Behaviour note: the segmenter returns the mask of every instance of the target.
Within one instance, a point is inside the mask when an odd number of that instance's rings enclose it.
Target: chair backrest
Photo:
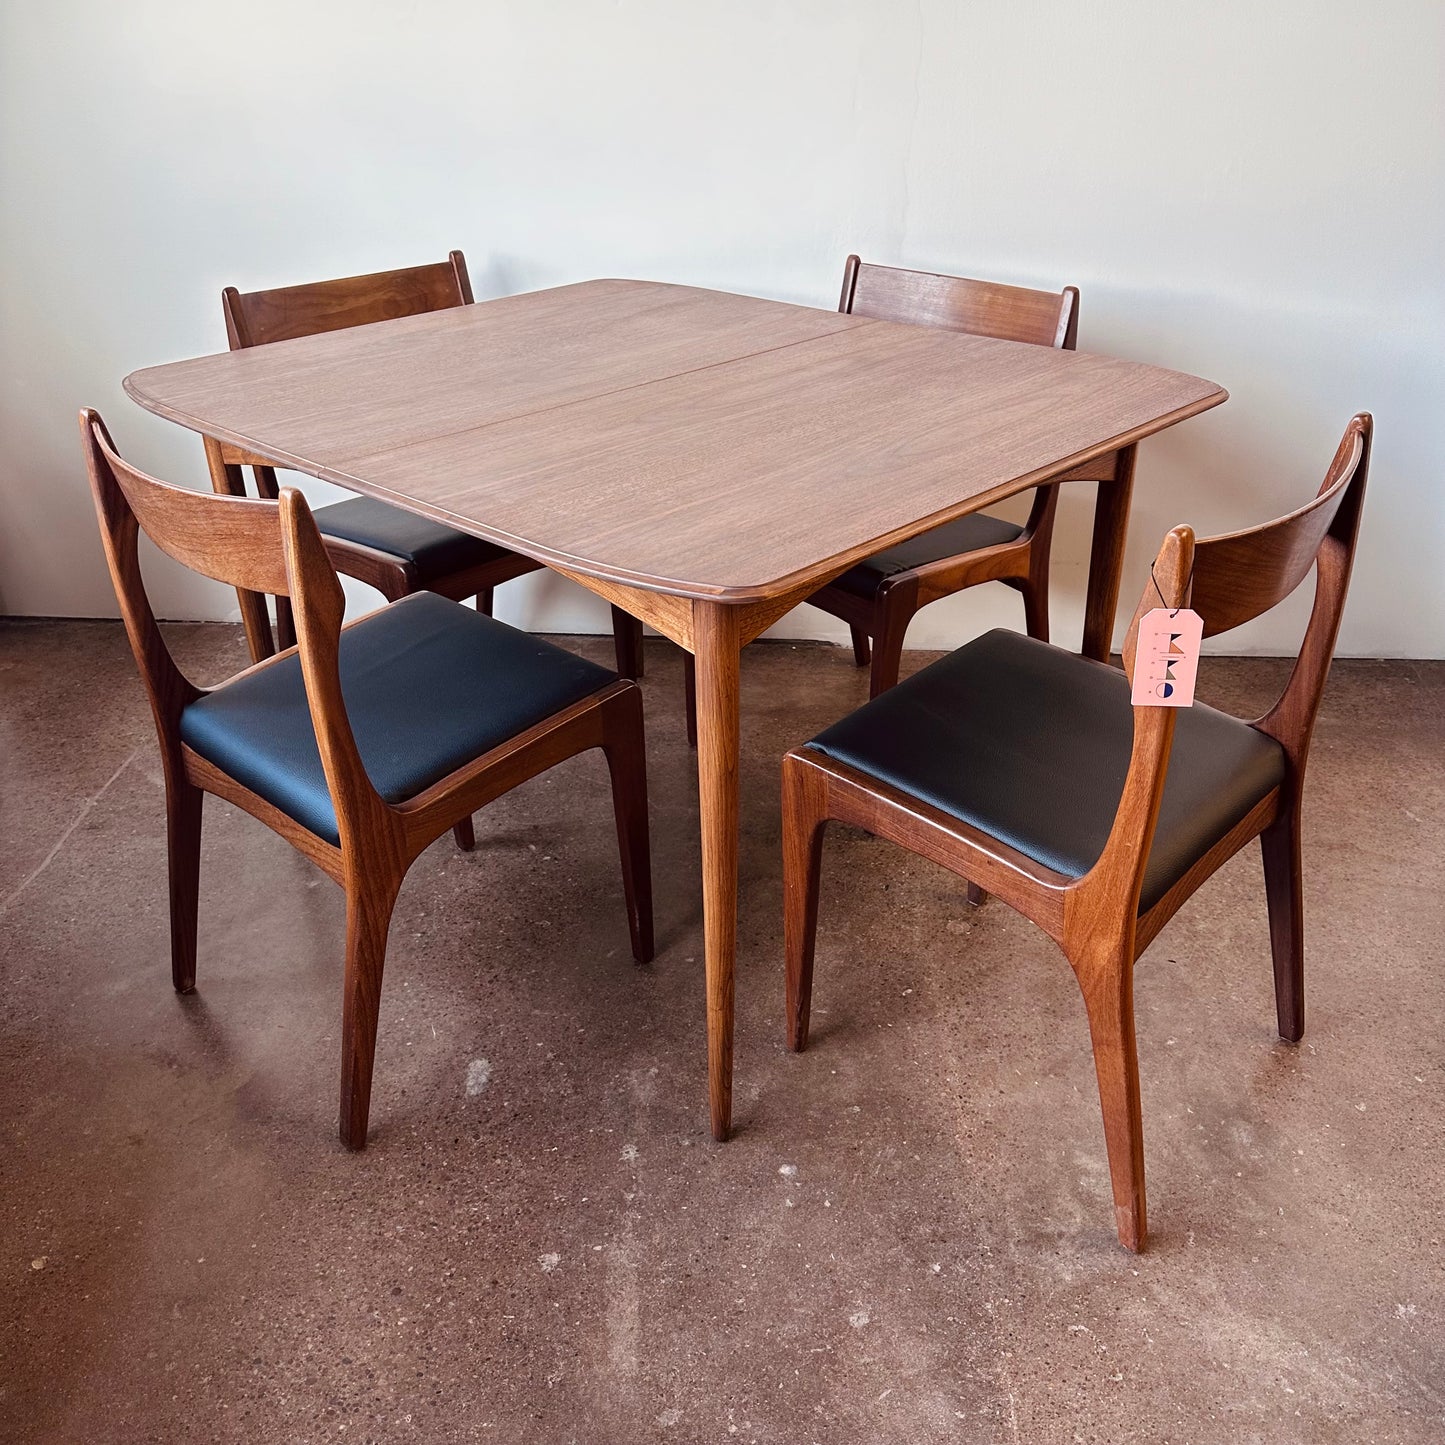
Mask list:
[[[1316,565],[1319,571],[1315,602],[1299,655],[1304,674],[1297,668],[1286,690],[1295,710],[1308,701],[1308,718],[1312,722],[1336,639],[1352,566],[1369,467],[1373,422],[1368,413],[1351,418],[1315,499],[1280,518],[1238,532],[1191,540],[1191,562],[1181,590],[1189,606],[1201,616],[1205,637],[1216,636],[1254,619],[1288,597]],[[1159,579],[1159,560],[1146,587],[1126,642],[1126,667],[1132,671],[1132,640],[1143,613],[1163,605],[1170,588]]]
[[[1368,476],[1373,424],[1369,413],[1351,418],[1315,500],[1283,516],[1247,530],[1197,540],[1187,525],[1171,530],[1155,560],[1124,645],[1125,670],[1132,680],[1136,634],[1142,616],[1158,607],[1192,607],[1203,619],[1205,636],[1219,635],[1267,611],[1294,591],[1313,567],[1318,569],[1314,604],[1294,668],[1280,698],[1251,725],[1279,742],[1287,759],[1286,786],[1295,802],[1302,783],[1313,729],[1338,634],[1353,563]],[[1173,708],[1135,707],[1133,753],[1118,813],[1094,881],[1103,892],[1133,884],[1136,904],[1164,788],[1176,714]]]
[[[473,304],[473,298],[463,253],[455,249],[444,262],[247,293],[228,286],[221,295],[230,349],[234,350]],[[281,493],[274,467],[226,443],[208,443],[215,490],[232,495],[244,495],[240,465],[250,465],[258,497],[275,502]],[[239,593],[253,655],[258,660],[271,652],[270,625],[260,595]],[[283,604],[277,600],[278,627],[284,639],[288,625]]]
[[[1071,350],[1076,346],[1079,293],[1072,285],[1056,293],[983,281],[862,263],[859,257],[851,254],[846,260],[839,311],[883,320],[934,326],[1002,340],[1024,342]]]
[[[1346,568],[1353,554],[1368,471],[1372,429],[1372,417],[1362,413],[1351,419],[1318,493],[1310,503],[1277,520],[1237,532],[1200,540],[1196,544],[1191,606],[1203,617],[1206,637],[1229,631],[1270,609],[1294,591],[1312,567],[1327,552],[1343,549]],[[1331,644],[1343,605],[1347,570],[1336,595],[1323,599],[1332,611]]]
[[[160,631],[140,573],[138,539],[142,531],[165,553],[194,571],[237,588],[291,598],[295,610],[300,658],[313,725],[332,795],[372,801],[381,807],[357,752],[340,687],[337,657],[345,598],[304,496],[292,487],[283,490],[277,502],[197,492],[167,484],[141,472],[121,459],[98,412],[82,409],[80,431],[110,573],[136,661],[149,695],[167,771],[180,766],[179,714],[204,692],[181,673]]]
[[[247,293],[228,287],[221,293],[229,341],[232,350],[471,304],[473,300],[463,252],[453,250],[445,262]]]

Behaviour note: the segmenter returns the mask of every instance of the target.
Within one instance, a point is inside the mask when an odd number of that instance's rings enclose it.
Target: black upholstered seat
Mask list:
[[[615,673],[432,593],[416,593],[341,631],[338,667],[347,711],[363,764],[379,795],[393,804],[413,796],[452,771],[615,680]],[[186,707],[179,723],[183,742],[318,836],[339,845],[337,824],[310,717],[298,658],[294,653],[228,683]]]
[[[356,497],[319,508],[313,515],[323,536],[329,536],[366,546],[410,562],[416,569],[418,585],[509,555],[503,548],[371,497]]]
[[[1119,802],[1132,748],[1133,715],[1128,682],[1121,672],[1009,631],[995,630],[918,673],[821,733],[808,745],[987,833],[1046,866],[1073,878],[1085,874],[1102,853]],[[1141,895],[1141,911],[1151,908],[1187,869],[1284,778],[1284,753],[1277,742],[1236,719],[1199,704],[1179,710],[1163,801]]]
[[[1023,527],[982,513],[971,513],[866,558],[836,579],[832,585],[870,600],[886,578],[923,565],[973,551],[1014,541],[1022,535]]]

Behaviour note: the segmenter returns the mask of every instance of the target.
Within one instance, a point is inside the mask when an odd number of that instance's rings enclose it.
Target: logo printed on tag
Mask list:
[[[1190,609],[1172,610],[1161,608],[1146,613],[1140,621],[1137,637],[1132,702],[1137,706],[1189,707],[1193,703],[1204,620]]]

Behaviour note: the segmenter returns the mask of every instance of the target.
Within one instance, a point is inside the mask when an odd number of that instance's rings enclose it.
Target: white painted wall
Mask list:
[[[127,402],[119,379],[140,366],[223,348],[218,292],[366,271],[467,251],[479,298],[605,274],[679,281],[831,307],[844,255],[1083,291],[1081,345],[1210,376],[1232,391],[1229,404],[1143,446],[1125,599],[1133,601],[1158,538],[1176,520],[1214,531],[1264,519],[1311,494],[1352,411],[1376,411],[1377,460],[1343,651],[1440,657],[1445,636],[1445,478],[1445,103],[1445,7],[1436,0],[1194,0],[1019,0],[1006,4],[879,0],[567,0],[401,4],[367,0],[124,0],[16,1],[0,11],[0,612],[113,615],[73,427],[77,406],[96,404],[139,465],[205,485],[197,441]],[[549,575],[504,588],[499,614],[533,628],[602,630],[606,610],[574,586]],[[1055,558],[1055,633],[1072,642],[1080,626],[1089,496],[1066,491]],[[910,642],[939,646],[1020,617],[1015,594],[988,587],[935,606],[915,623]],[[175,617],[234,617],[233,596],[160,563],[155,570],[161,610]],[[1301,627],[1302,603],[1226,640],[1231,650],[1288,651]],[[831,620],[801,608],[778,630],[837,637]]]

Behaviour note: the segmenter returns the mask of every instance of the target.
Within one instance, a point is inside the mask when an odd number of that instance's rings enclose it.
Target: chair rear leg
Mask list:
[[[402,880],[398,877],[368,877],[350,886],[347,899],[347,930],[342,1029],[342,1067],[340,1093],[340,1137],[347,1149],[362,1150],[366,1142],[380,1000],[389,923]]]
[[[187,994],[195,988],[197,941],[199,868],[204,791],[183,777],[168,776],[166,786],[168,877],[173,988],[180,994]]]
[[[1123,947],[1110,955],[1089,959],[1075,967],[1088,1014],[1115,1209],[1118,1238],[1125,1248],[1136,1253],[1145,1245],[1147,1227],[1142,1118],[1132,993],[1133,960]]]
[[[1029,637],[1045,642],[1049,642],[1049,621],[1048,582],[1046,574],[1042,579],[1032,578],[1025,580],[1021,585],[1025,610],[1026,630]]]
[[[684,696],[687,739],[690,747],[696,749],[697,745],[696,667],[696,659],[693,653],[687,651],[684,655]]]
[[[1299,1042],[1304,1030],[1304,941],[1299,809],[1287,805],[1278,820],[1260,834],[1267,896],[1279,1034],[1286,1041]]]
[[[603,745],[610,772],[625,900],[633,955],[639,963],[648,963],[654,958],[654,931],[643,711],[640,692],[635,688],[607,703]]]
[[[617,671],[621,677],[636,681],[642,677],[644,670],[643,647],[643,623],[615,605],[611,609]]]
[[[274,599],[276,615],[276,634],[278,650],[285,650],[297,645],[297,640],[294,623],[291,598],[283,596],[278,596]]]
[[[475,836],[473,819],[469,816],[454,825],[452,831],[458,849],[464,852],[472,852],[475,847]]]
[[[492,616],[494,607],[494,587],[486,587],[478,589],[475,599],[476,610],[483,615]]]
[[[827,820],[826,783],[812,766],[790,754],[784,758],[782,768],[782,808],[787,1041],[790,1049],[799,1053],[807,1047],[817,925],[823,835]]]
[[[867,630],[857,625],[850,624],[850,634],[854,654],[855,664],[859,668],[868,666],[870,662],[870,639]]]
[[[879,620],[873,634],[870,680],[870,699],[875,698],[898,683],[904,638],[914,610],[907,596],[889,596],[885,592],[878,605]]]

